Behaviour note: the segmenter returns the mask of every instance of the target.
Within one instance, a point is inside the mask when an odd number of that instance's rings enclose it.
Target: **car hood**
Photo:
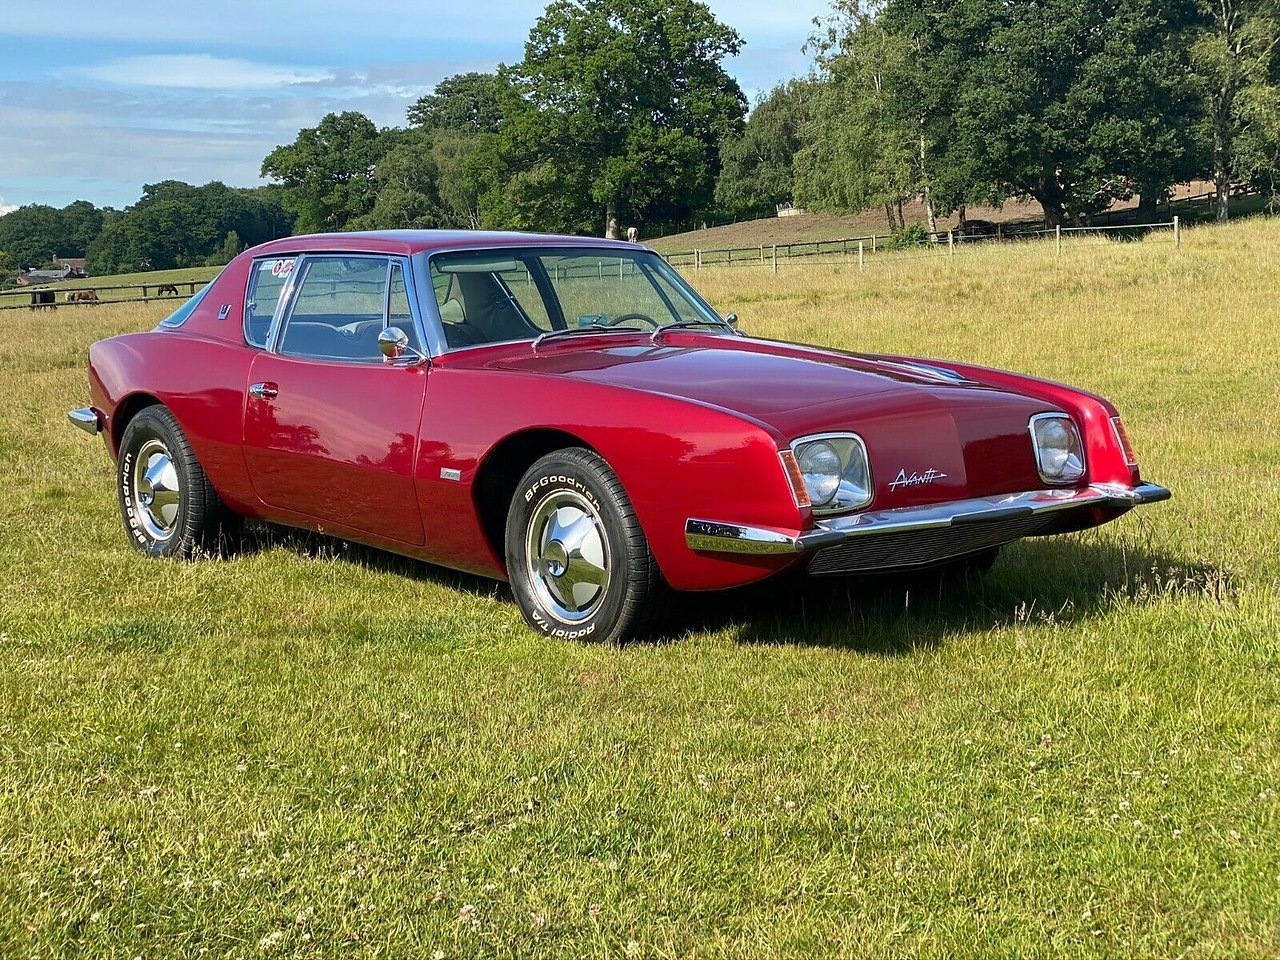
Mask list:
[[[996,493],[1040,486],[1028,433],[1029,417],[1048,408],[1043,401],[969,381],[946,371],[945,366],[756,340],[675,334],[655,345],[644,336],[613,345],[562,342],[540,350],[491,359],[485,366],[601,383],[709,404],[748,418],[774,432],[782,445],[800,436],[835,431],[856,431],[866,442],[883,506],[910,505],[961,494]],[[926,483],[898,482],[929,475],[938,477]]]
[[[586,350],[587,341],[556,343],[537,352],[492,359],[488,366],[608,384],[706,403],[774,425],[798,419],[790,415],[812,408],[843,408],[848,404],[887,394],[901,395],[970,392],[997,394],[1001,392],[948,374],[942,370],[886,358],[767,341],[673,334],[665,341],[652,345],[645,336],[614,346],[601,346],[598,337]]]

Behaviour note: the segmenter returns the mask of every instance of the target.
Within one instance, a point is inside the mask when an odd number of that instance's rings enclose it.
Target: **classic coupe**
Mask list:
[[[102,436],[117,465],[117,496],[128,540],[155,557],[188,557],[214,548],[241,517],[306,528],[491,578],[506,579],[529,625],[549,636],[619,641],[644,628],[668,592],[740,587],[791,570],[834,576],[958,564],[988,566],[1001,545],[1096,526],[1170,493],[1140,478],[1136,454],[1116,408],[1098,396],[1045,380],[961,363],[843,352],[748,337],[706,303],[658,253],[634,243],[512,233],[392,231],[292,237],[247,250],[154,330],[97,341],[88,352],[90,406],[69,412],[71,423]]]

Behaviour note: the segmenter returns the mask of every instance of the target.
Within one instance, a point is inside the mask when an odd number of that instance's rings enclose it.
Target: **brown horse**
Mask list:
[[[95,290],[91,289],[68,291],[65,296],[66,303],[97,303],[101,302]]]
[[[179,295],[176,285],[172,284],[162,284],[157,287],[156,295],[159,297],[162,296],[173,296],[175,297]]]

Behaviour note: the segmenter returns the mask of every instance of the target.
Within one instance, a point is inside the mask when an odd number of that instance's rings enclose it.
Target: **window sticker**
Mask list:
[[[295,260],[291,258],[287,259],[281,259],[274,261],[271,265],[271,272],[273,276],[282,278],[288,276],[291,272],[294,266]]]

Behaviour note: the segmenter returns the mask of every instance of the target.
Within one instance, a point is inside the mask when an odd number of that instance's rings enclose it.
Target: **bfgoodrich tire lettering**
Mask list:
[[[117,467],[117,491],[122,520],[131,544],[143,552],[154,557],[188,557],[201,550],[213,550],[235,518],[225,509],[195,456],[182,429],[170,410],[160,404],[142,409],[126,426],[121,442]]]
[[[546,636],[616,643],[655,625],[659,604],[667,589],[623,487],[606,462],[595,453],[578,447],[549,453],[531,466],[518,485],[508,513],[505,550],[507,567],[513,593],[528,623]]]

